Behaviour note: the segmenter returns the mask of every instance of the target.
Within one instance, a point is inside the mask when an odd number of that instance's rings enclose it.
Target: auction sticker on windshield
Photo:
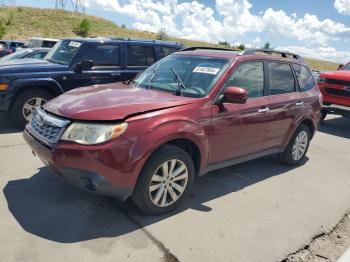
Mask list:
[[[80,42],[70,41],[69,46],[79,48],[81,44]]]
[[[216,75],[219,71],[220,69],[219,68],[209,67],[203,67],[197,66],[193,71],[193,72],[200,73],[211,74]]]

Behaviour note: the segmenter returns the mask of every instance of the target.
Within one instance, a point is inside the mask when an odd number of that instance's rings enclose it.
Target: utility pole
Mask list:
[[[55,8],[59,10],[67,10],[67,11],[71,10],[76,13],[85,13],[85,7],[86,1],[84,0],[56,0],[55,4]]]

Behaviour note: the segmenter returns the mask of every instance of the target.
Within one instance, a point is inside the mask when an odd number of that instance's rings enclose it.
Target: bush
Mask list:
[[[245,49],[245,45],[244,44],[240,44],[238,47],[239,50],[244,50]]]
[[[0,39],[1,39],[5,36],[6,32],[6,29],[3,23],[3,21],[0,21]]]
[[[88,19],[86,18],[84,18],[80,23],[75,26],[74,25],[73,31],[76,35],[82,37],[86,37],[88,36],[91,29],[91,25]]]
[[[168,40],[169,38],[164,29],[163,27],[157,34],[157,39],[160,40]]]

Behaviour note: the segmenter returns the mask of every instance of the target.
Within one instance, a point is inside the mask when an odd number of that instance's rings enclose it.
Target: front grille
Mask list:
[[[350,81],[339,80],[335,79],[326,78],[325,81],[325,83],[334,84],[345,86],[350,86]]]
[[[328,94],[337,96],[350,97],[350,91],[342,89],[341,89],[325,88],[325,89]]]
[[[57,118],[48,114],[39,107],[33,112],[32,119],[30,125],[33,135],[43,142],[51,144],[53,143],[57,143],[65,128],[69,122],[69,121]]]

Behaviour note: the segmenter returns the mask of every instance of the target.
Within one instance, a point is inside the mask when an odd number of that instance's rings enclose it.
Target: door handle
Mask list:
[[[267,107],[263,108],[258,109],[258,113],[267,113],[271,110]]]
[[[304,102],[300,101],[296,103],[296,106],[303,106],[304,104]]]
[[[112,73],[109,75],[114,76],[120,76],[122,74],[120,73]]]

